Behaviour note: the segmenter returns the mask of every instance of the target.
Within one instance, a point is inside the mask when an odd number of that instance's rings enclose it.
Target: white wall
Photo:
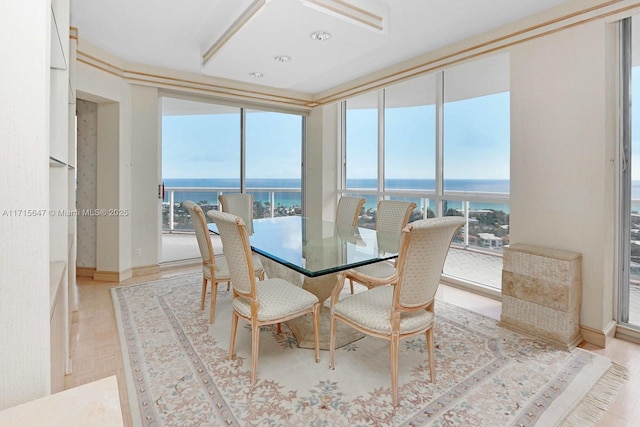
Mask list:
[[[117,278],[121,280],[132,274],[132,269],[157,266],[160,260],[161,238],[161,200],[157,198],[158,185],[161,181],[161,162],[160,129],[161,121],[157,88],[130,84],[123,79],[80,62],[78,66],[77,88],[80,98],[95,101],[98,105],[97,207],[108,210],[121,209],[124,216],[97,218],[96,267],[98,278]],[[86,46],[81,43],[79,49],[101,56],[107,56],[102,52],[93,52],[94,47]],[[118,277],[101,274],[118,272]],[[110,58],[111,63],[118,65],[118,59]]]
[[[125,242],[130,242],[131,236],[125,234],[126,224],[130,218],[111,214],[119,209],[126,209],[130,207],[126,198],[128,191],[123,193],[122,189],[131,184],[127,174],[127,152],[130,148],[125,140],[121,140],[121,135],[128,131],[122,127],[121,104],[117,102],[98,103],[97,114],[97,209],[101,214],[96,217],[97,227],[96,242],[96,270],[97,274],[118,273],[123,280],[130,276],[130,256],[125,259],[125,255],[130,255],[130,246]]]
[[[511,221],[510,233],[511,243],[523,243],[578,252],[583,255],[581,324],[601,332],[613,318],[613,267],[615,263],[613,243],[615,212],[614,200],[615,188],[615,163],[612,155],[615,151],[615,125],[611,111],[615,79],[611,72],[612,52],[616,46],[606,44],[614,39],[609,34],[613,29],[602,22],[596,21],[519,44],[511,49]]]
[[[96,235],[96,272],[94,278],[108,280],[123,280],[131,276],[132,258],[132,215],[131,211],[132,183],[131,137],[132,133],[132,104],[131,85],[119,77],[78,61],[76,83],[78,98],[97,103],[97,160],[96,207],[105,211],[108,215],[96,217],[97,228]],[[86,49],[81,40],[78,49]],[[114,211],[123,213],[114,215]],[[107,54],[97,53],[98,56]]]
[[[336,211],[336,190],[338,186],[338,179],[337,166],[339,145],[337,121],[338,115],[338,104],[334,104],[314,109],[306,120],[305,176],[305,216],[327,220],[334,220]]]
[[[48,210],[49,170],[48,162],[49,148],[49,98],[50,2],[46,0],[23,2],[0,0],[0,33],[5,36],[0,44],[0,57],[4,59],[0,71],[0,98],[3,102],[0,117],[0,157],[3,163],[0,169],[0,181],[2,188],[0,205],[0,409],[30,400],[49,393],[51,381],[49,329],[49,216],[30,216],[16,211],[20,209]]]
[[[132,145],[131,149],[133,182],[131,188],[132,196],[131,207],[133,268],[158,265],[161,246],[161,208],[162,200],[158,198],[158,186],[161,181],[161,148],[159,131],[161,124],[158,89],[151,87],[132,85]],[[139,249],[140,256],[135,252]]]

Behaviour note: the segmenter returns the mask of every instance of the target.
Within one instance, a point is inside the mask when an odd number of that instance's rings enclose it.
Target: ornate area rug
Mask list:
[[[313,350],[297,348],[295,339],[284,324],[280,336],[274,327],[263,328],[261,336],[256,387],[250,385],[251,340],[249,324],[240,320],[236,344],[236,359],[228,360],[231,296],[224,285],[219,287],[215,325],[208,324],[208,310],[199,311],[201,275],[191,274],[147,283],[113,288],[112,292],[121,341],[133,421],[139,425],[180,426],[409,426],[417,425],[450,426],[515,426],[592,425],[608,405],[625,379],[626,371],[606,358],[580,349],[569,352],[555,349],[524,335],[499,327],[494,320],[440,301],[436,302],[436,383],[430,383],[424,337],[401,340],[399,376],[399,408],[391,406],[388,342],[367,336],[335,351],[335,370],[328,369],[329,353],[322,350],[320,364],[315,364]]]

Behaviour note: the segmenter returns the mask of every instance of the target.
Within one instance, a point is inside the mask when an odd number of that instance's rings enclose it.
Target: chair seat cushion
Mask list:
[[[223,255],[215,255],[215,279],[223,281],[230,281],[230,273],[228,263],[226,257]],[[256,253],[252,255],[253,260],[254,272],[257,274],[263,271],[263,267],[260,259]],[[210,275],[210,271],[209,266],[203,265],[203,274],[206,279],[211,279]]]
[[[319,301],[317,297],[311,293],[280,278],[274,278],[256,282],[256,287],[260,304],[258,312],[258,321],[267,321],[280,319],[304,310],[310,307]],[[242,297],[236,297],[233,301],[233,308],[241,315],[248,318],[251,318],[251,306],[249,301]]]
[[[215,270],[214,274],[216,279],[221,280],[230,280],[230,273],[227,261],[224,255],[215,255]],[[202,271],[205,278],[212,279],[210,274],[210,270],[208,265],[203,265]]]
[[[355,294],[347,297],[335,304],[333,309],[335,313],[351,321],[362,328],[381,334],[386,335],[391,335],[391,319],[393,290],[392,286],[386,285]],[[426,310],[419,310],[401,314],[400,329],[400,333],[405,334],[427,329],[433,320],[433,313]]]
[[[396,269],[391,262],[387,261],[383,261],[354,268],[354,270],[369,276],[376,278],[386,278],[391,276],[396,273]]]

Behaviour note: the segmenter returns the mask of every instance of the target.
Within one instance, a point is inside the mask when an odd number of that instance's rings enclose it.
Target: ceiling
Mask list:
[[[311,94],[316,94],[406,60],[561,4],[567,0],[201,0],[190,0],[183,2],[171,0],[71,0],[71,25],[77,27],[80,38],[126,61],[173,69]],[[332,35],[327,41],[312,40],[311,33],[323,31]],[[290,62],[280,62],[274,59],[280,54],[291,58]],[[255,72],[261,73],[263,77],[250,77]]]

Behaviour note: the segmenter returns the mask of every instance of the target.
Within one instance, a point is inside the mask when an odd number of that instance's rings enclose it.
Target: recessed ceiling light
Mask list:
[[[253,72],[249,73],[249,76],[253,78],[260,78],[264,76],[263,73],[259,72]]]
[[[323,41],[327,40],[332,37],[330,36],[332,35],[327,32],[323,31],[318,31],[311,33],[310,37],[314,40]]]
[[[284,55],[278,55],[274,57],[274,60],[278,62],[287,63],[292,61],[292,59],[290,56]]]

